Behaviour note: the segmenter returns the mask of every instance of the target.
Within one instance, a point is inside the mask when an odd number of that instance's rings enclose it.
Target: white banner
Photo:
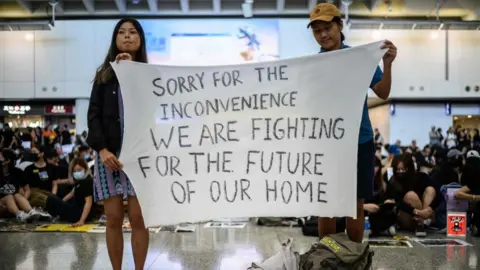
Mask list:
[[[334,52],[286,60],[233,66],[187,67],[151,65],[126,61],[112,64],[121,86],[124,104],[124,136],[120,160],[137,193],[147,227],[201,221],[219,218],[274,216],[356,216],[356,180],[358,135],[366,91],[384,51],[380,49],[381,42],[366,45]]]

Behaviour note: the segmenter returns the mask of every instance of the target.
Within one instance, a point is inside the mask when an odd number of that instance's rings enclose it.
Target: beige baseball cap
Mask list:
[[[311,24],[316,21],[325,21],[329,22],[333,20],[334,17],[341,17],[341,14],[339,10],[335,5],[328,3],[321,3],[311,10],[309,17],[310,17],[310,21],[307,27],[310,27]]]

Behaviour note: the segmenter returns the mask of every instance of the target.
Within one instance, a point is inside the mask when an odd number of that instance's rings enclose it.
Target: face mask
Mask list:
[[[90,155],[89,154],[85,154],[84,157],[85,160],[89,160],[90,159]]]
[[[81,171],[79,172],[73,172],[73,178],[76,180],[81,180],[85,178],[85,172]]]
[[[395,176],[396,179],[401,182],[406,179],[406,172],[402,172],[400,173],[396,173]]]

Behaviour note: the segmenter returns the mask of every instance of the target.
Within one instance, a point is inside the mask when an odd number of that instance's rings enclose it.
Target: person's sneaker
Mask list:
[[[477,226],[472,224],[471,227],[471,234],[476,237],[480,236],[479,235],[479,230]]]
[[[36,213],[40,215],[40,220],[43,221],[50,221],[52,220],[52,216],[48,213],[44,212],[38,212]]]
[[[395,226],[390,226],[388,230],[387,231],[390,236],[394,236],[396,235],[396,231]]]
[[[38,221],[44,219],[45,219],[44,216],[45,214],[35,209],[32,209],[28,214],[27,212],[28,218],[28,220],[34,221]]]
[[[50,221],[52,220],[52,216],[47,212],[46,212],[41,208],[33,208],[32,210],[35,214],[36,217],[38,217],[37,220],[44,221]]]
[[[419,225],[418,225],[415,232],[415,236],[418,237],[426,237],[427,233],[425,228],[423,224]]]
[[[28,214],[22,211],[19,211],[16,216],[16,219],[21,222],[26,222],[28,220],[29,216]]]
[[[425,221],[423,222],[426,227],[429,227],[431,225],[432,221],[431,219],[425,219],[427,220],[423,220]]]

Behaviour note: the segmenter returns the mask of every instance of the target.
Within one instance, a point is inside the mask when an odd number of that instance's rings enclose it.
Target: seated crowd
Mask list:
[[[21,222],[26,222],[38,220],[70,223],[75,226],[82,225],[91,220],[94,207],[93,202],[93,180],[91,170],[93,166],[93,154],[90,148],[84,144],[84,140],[78,139],[76,144],[72,148],[72,153],[64,153],[62,145],[69,145],[62,142],[62,138],[68,138],[67,134],[63,137],[61,132],[56,136],[49,135],[38,139],[33,135],[28,137],[33,140],[28,141],[28,149],[16,142],[24,142],[16,132],[10,134],[8,127],[1,132],[0,151],[0,164],[2,164],[2,173],[0,173],[0,217],[14,217]]]
[[[365,204],[364,209],[368,214],[372,233],[377,234],[387,231],[391,234],[395,234],[395,228],[400,228],[406,230],[415,231],[417,236],[426,236],[426,228],[445,230],[447,223],[448,201],[453,200],[468,200],[467,208],[463,209],[471,219],[472,228],[476,231],[480,224],[475,217],[477,203],[480,199],[480,163],[479,146],[474,137],[468,141],[463,140],[468,136],[457,136],[461,142],[452,143],[448,137],[443,140],[436,140],[420,149],[414,140],[409,146],[403,146],[399,140],[393,145],[383,144],[377,129],[376,134],[377,155],[375,167],[375,185],[374,198]],[[456,189],[454,197],[449,198],[446,191],[451,188]],[[386,150],[387,155],[382,156],[382,150]],[[459,133],[466,133],[460,128]]]
[[[398,141],[393,145],[384,145],[376,129],[377,156],[375,166],[374,197],[365,203],[364,210],[369,218],[372,235],[378,235],[384,233],[395,234],[397,228],[415,232],[417,236],[425,236],[429,227],[441,230],[446,228],[447,202],[453,199],[469,201],[472,207],[464,210],[472,217],[471,224],[475,234],[480,224],[480,220],[475,214],[476,201],[480,201],[480,164],[479,145],[474,143],[444,144],[439,140],[420,149],[413,140],[410,146],[404,146]],[[29,149],[24,149],[21,145],[10,143],[6,147],[4,130],[0,144],[0,161],[3,171],[0,175],[0,216],[17,218],[21,223],[33,220],[48,220],[71,224],[75,226],[83,225],[92,219],[95,206],[93,199],[93,187],[94,153],[85,143],[84,135],[77,139],[72,152],[68,154],[63,153],[61,143],[55,140],[42,144],[38,141],[32,142]],[[450,188],[456,188],[455,198],[448,198],[445,191]],[[463,149],[458,149],[456,145],[461,145]],[[389,153],[382,156],[382,152]]]

